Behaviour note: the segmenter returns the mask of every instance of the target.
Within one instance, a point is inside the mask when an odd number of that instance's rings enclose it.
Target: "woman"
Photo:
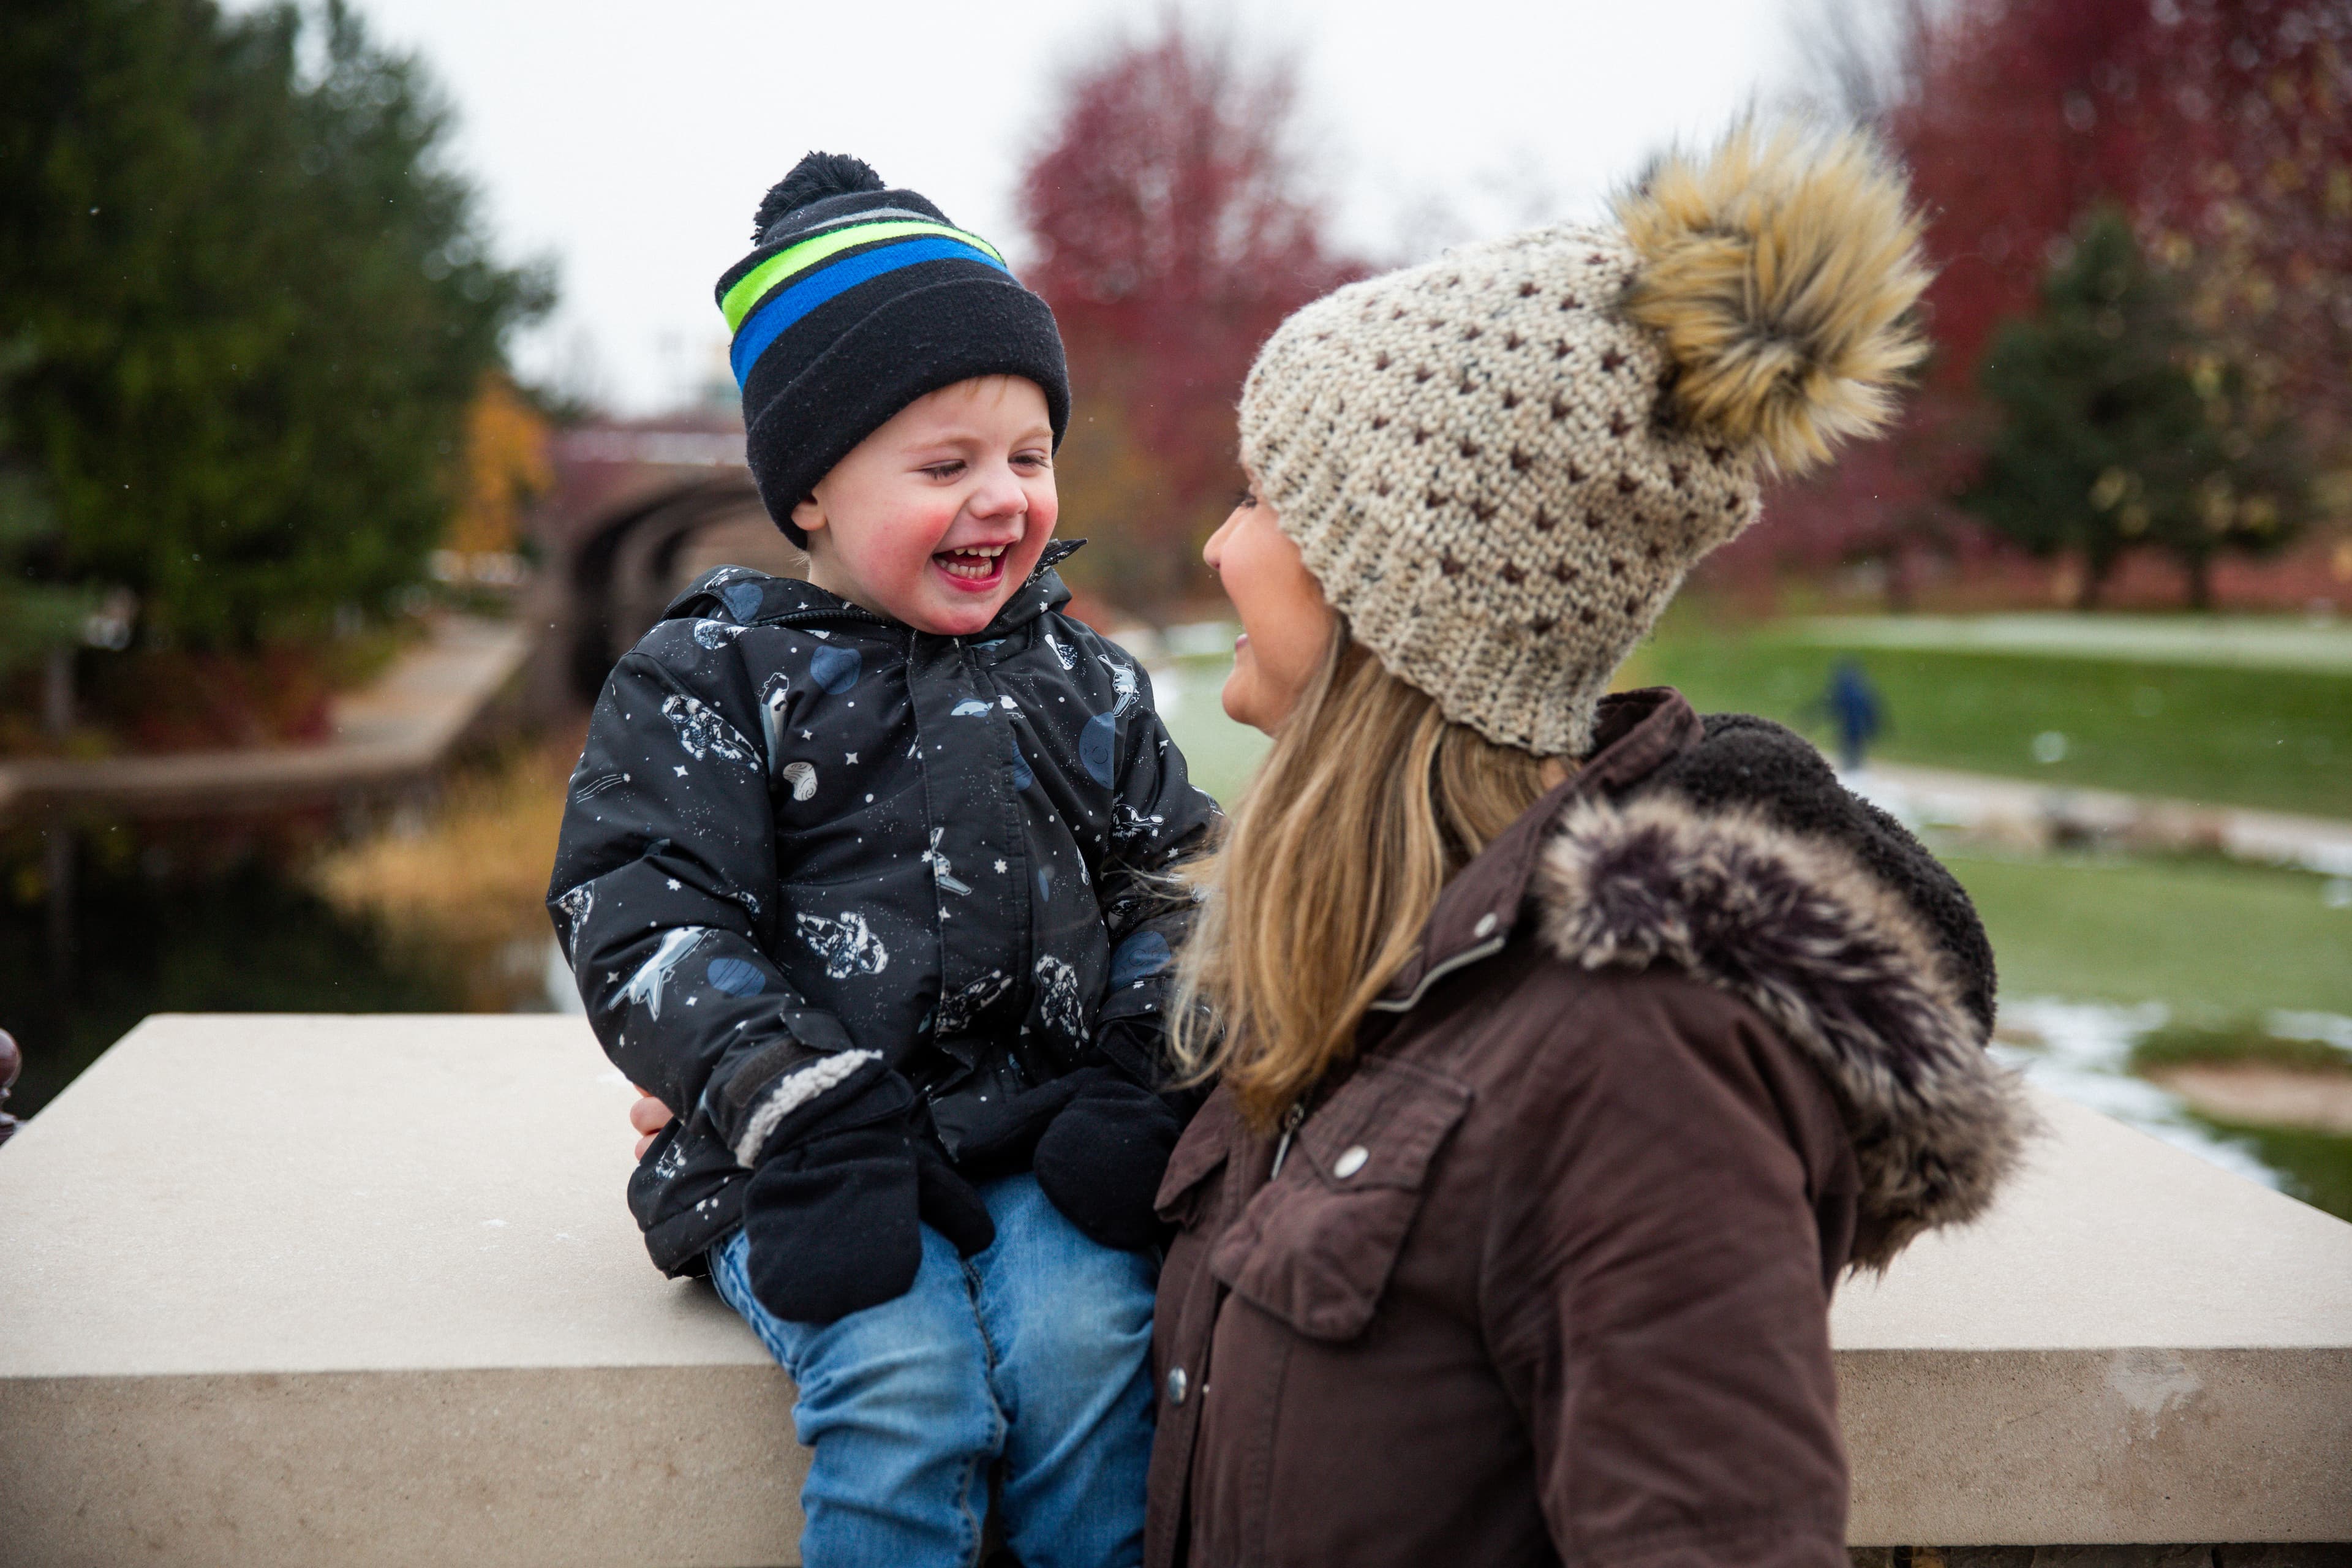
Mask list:
[[[1601,695],[1695,560],[1754,520],[1759,470],[1800,468],[1885,418],[1892,381],[1922,353],[1903,323],[1924,281],[1901,181],[1868,146],[1738,132],[1705,163],[1670,161],[1617,205],[1613,227],[1544,229],[1345,289],[1292,316],[1261,352],[1240,407],[1249,491],[1206,550],[1244,624],[1225,705],[1276,742],[1230,825],[1181,972],[1178,1052],[1214,1092],[1177,1148],[1160,1190],[1161,1215],[1181,1227],[1161,1271],[1154,1352],[1160,1393],[1147,1563],[1843,1563],[1846,1497],[1825,1310],[1843,1269],[1882,1267],[1922,1228],[1974,1215],[2014,1156],[2022,1118],[2011,1087],[1983,1056],[1992,1014],[1992,957],[1963,891],[1897,825],[1843,791],[1809,744],[1757,719],[1698,719],[1672,690]]]

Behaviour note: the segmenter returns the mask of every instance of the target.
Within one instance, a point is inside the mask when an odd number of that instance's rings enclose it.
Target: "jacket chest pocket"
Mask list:
[[[1220,1194],[1221,1183],[1215,1179],[1227,1169],[1234,1144],[1247,1142],[1229,1091],[1220,1087],[1202,1104],[1170,1156],[1155,1202],[1156,1212],[1166,1222],[1186,1229],[1213,1217],[1209,1206]]]
[[[1210,1255],[1210,1270],[1234,1292],[1313,1339],[1336,1342],[1354,1338],[1369,1325],[1422,1202],[1433,1163],[1470,1105],[1468,1087],[1422,1066],[1395,1059],[1373,1058],[1298,1129],[1279,1175],[1255,1194]]]

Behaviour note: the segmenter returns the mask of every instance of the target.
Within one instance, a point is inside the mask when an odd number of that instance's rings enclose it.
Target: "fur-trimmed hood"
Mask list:
[[[2032,1120],[2013,1077],[1985,1053],[1992,1019],[1992,955],[1963,892],[1907,832],[1843,789],[1801,739],[1759,720],[1708,720],[1704,742],[1623,798],[1573,798],[1550,832],[1530,888],[1544,941],[1558,956],[1589,969],[1672,964],[1756,1007],[1818,1067],[1832,1088],[1847,1124],[1862,1180],[1853,1266],[1879,1269],[1923,1230],[1977,1217],[2016,1161]]]

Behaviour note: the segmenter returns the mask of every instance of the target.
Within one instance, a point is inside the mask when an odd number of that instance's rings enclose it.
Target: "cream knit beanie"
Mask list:
[[[1393,674],[1434,697],[1443,713],[1497,742],[1552,756],[1587,752],[1598,698],[1696,560],[1756,521],[1761,472],[1799,470],[1826,458],[1836,439],[1876,431],[1893,413],[1893,388],[1925,352],[1907,318],[1927,280],[1902,176],[1870,141],[1738,129],[1705,159],[1669,158],[1615,204],[1612,226],[1549,227],[1452,252],[1434,263],[1348,286],[1295,312],[1260,351],[1240,404],[1241,456],[1330,602]]]

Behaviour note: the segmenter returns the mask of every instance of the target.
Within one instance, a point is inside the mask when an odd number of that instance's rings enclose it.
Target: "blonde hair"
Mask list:
[[[1188,1081],[1223,1079],[1251,1126],[1269,1130],[1286,1108],[1349,1055],[1364,1012],[1413,953],[1443,885],[1547,791],[1549,760],[1489,740],[1442,716],[1433,698],[1393,676],[1336,617],[1330,649],[1286,721],[1213,855],[1186,870],[1207,895],[1181,957],[1170,1047]]]

